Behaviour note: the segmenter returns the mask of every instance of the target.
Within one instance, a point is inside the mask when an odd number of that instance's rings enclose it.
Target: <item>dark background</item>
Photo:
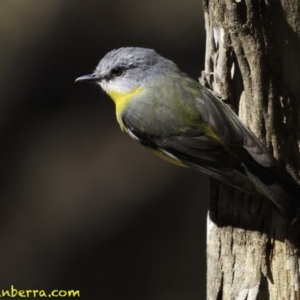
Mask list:
[[[97,86],[84,83],[74,84],[75,78],[90,73],[106,52],[122,46],[139,46],[153,48],[160,54],[176,62],[181,69],[196,79],[203,69],[204,53],[204,27],[201,0],[144,0],[0,0],[0,135],[1,139],[0,154],[0,289],[8,289],[12,284],[19,289],[80,289],[82,299],[107,299],[188,300],[205,298],[205,230],[209,181],[196,172],[174,166],[157,158],[120,131],[116,122],[113,102]]]

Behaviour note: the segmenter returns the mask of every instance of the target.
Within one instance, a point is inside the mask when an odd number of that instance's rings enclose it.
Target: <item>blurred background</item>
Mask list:
[[[74,84],[75,78],[92,72],[101,58],[110,50],[123,46],[137,46],[153,48],[160,54],[176,62],[182,70],[197,79],[203,70],[205,38],[201,0],[174,1],[170,0],[42,0],[0,0],[0,135],[1,139],[0,154],[0,289],[8,289],[12,284],[18,289],[80,289],[82,299],[115,299],[180,300],[205,299],[205,250],[206,218],[208,203],[209,181],[197,172],[174,166],[156,157],[119,130],[115,117],[113,102],[95,85],[84,83]]]

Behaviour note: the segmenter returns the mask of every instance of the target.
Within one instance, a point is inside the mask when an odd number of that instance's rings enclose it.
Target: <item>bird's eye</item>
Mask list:
[[[111,74],[116,77],[120,76],[121,74],[122,76],[123,70],[123,69],[118,67],[113,69],[112,68]]]

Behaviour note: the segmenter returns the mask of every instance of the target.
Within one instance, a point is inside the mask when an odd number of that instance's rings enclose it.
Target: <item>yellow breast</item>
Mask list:
[[[115,90],[108,90],[106,91],[107,93],[112,99],[115,103],[116,107],[116,114],[117,120],[121,128],[121,130],[124,130],[124,125],[121,118],[122,113],[128,104],[131,99],[142,91],[142,87],[138,87],[133,90],[127,93],[121,93]]]

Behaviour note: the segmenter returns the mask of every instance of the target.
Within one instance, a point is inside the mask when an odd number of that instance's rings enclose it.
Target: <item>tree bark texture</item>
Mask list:
[[[300,0],[203,0],[207,37],[205,67],[202,78],[239,116],[273,155],[278,169],[294,178],[299,184],[300,178],[300,129]],[[212,180],[210,209],[208,220],[207,253],[207,299],[300,299],[299,273],[300,263],[300,220],[293,225],[286,223],[277,213],[269,202],[257,195],[247,195],[224,184]]]

